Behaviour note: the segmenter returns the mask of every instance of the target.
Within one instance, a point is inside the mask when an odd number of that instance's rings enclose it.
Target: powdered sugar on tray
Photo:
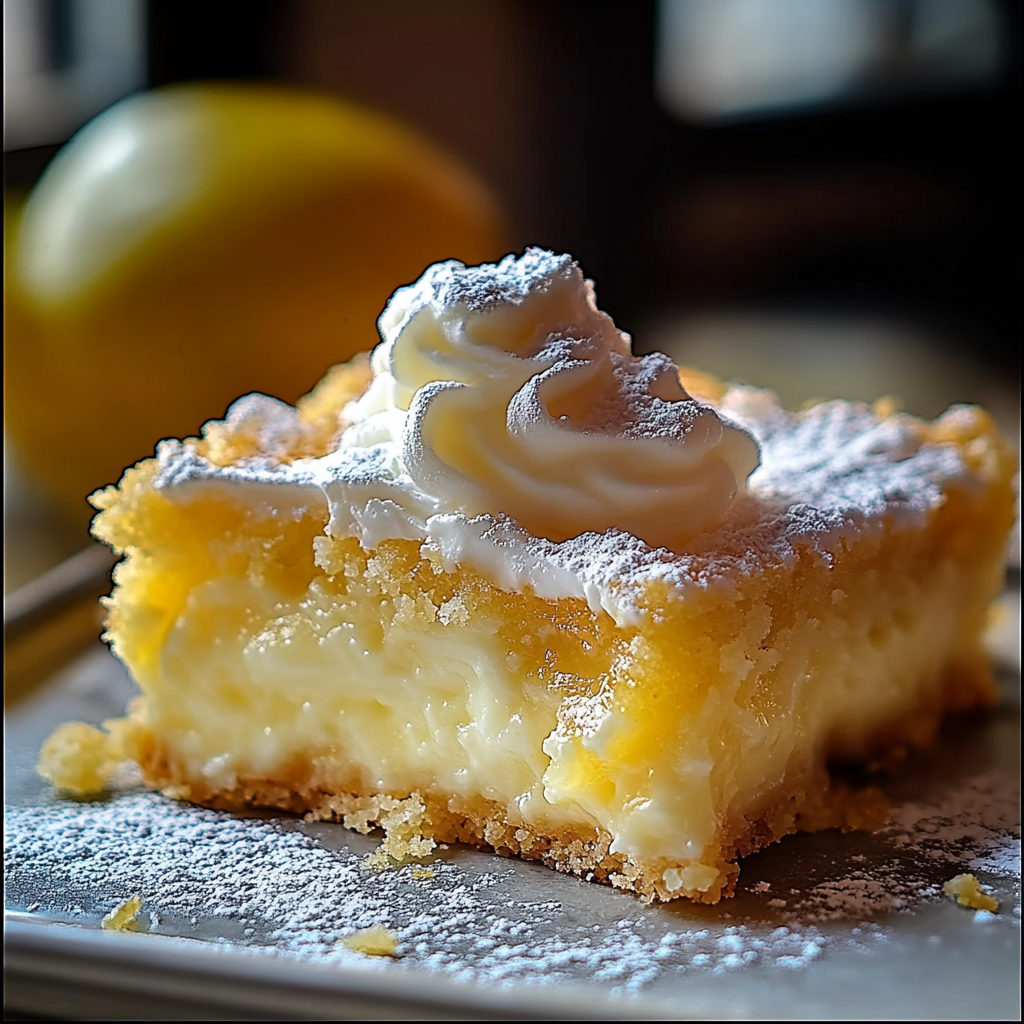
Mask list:
[[[898,804],[889,828],[872,836],[836,836],[831,850],[846,851],[839,859],[818,848],[824,836],[801,837],[773,849],[775,860],[791,869],[775,870],[766,855],[746,861],[753,876],[767,868],[772,878],[742,882],[737,899],[716,907],[646,907],[626,895],[553,874],[543,868],[454,847],[425,863],[372,873],[363,863],[375,842],[335,826],[241,817],[174,803],[155,794],[131,791],[105,802],[8,808],[5,859],[9,906],[35,906],[40,916],[97,927],[103,914],[134,892],[144,895],[143,925],[153,932],[198,938],[252,952],[389,969],[420,969],[458,979],[511,985],[585,981],[625,996],[684,973],[796,972],[838,953],[879,957],[891,942],[893,915],[942,907],[941,882],[963,869],[977,872],[985,884],[997,887],[1006,912],[984,916],[1007,927],[1019,922],[1019,819],[1016,787],[1004,776],[991,772],[952,786],[938,802]],[[344,947],[343,937],[373,925],[385,925],[399,936],[395,958],[367,958]]]
[[[1020,816],[1019,789],[1000,773],[992,772],[971,778],[944,793],[938,802],[908,802],[896,807],[889,824],[878,836],[880,858],[851,857],[850,869],[843,878],[824,880],[789,902],[800,915],[809,912],[822,919],[847,920],[854,917],[910,909],[942,896],[942,884],[954,871],[967,870],[1010,883],[1014,905],[1005,909],[1018,924],[1020,916]]]

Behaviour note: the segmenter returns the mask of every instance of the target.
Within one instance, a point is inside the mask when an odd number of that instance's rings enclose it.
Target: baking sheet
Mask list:
[[[5,879],[7,1006],[64,1016],[211,1019],[508,1017],[619,1018],[910,1018],[1019,1019],[1020,942],[1019,754],[1020,741],[1019,595],[1008,596],[1017,603],[1004,618],[999,675],[1004,697],[997,710],[950,724],[940,745],[883,784],[893,803],[892,823],[880,833],[798,835],[744,861],[737,896],[712,908],[679,903],[647,907],[624,893],[474,850],[451,847],[420,863],[376,873],[363,865],[377,841],[336,826],[281,817],[243,817],[184,806],[145,791],[129,776],[108,800],[75,802],[57,797],[32,769],[39,745],[53,726],[72,717],[94,722],[120,713],[133,688],[120,665],[97,643],[7,714]],[[943,880],[971,870],[1001,903],[997,914],[963,909],[941,893]],[[400,941],[394,958],[351,952],[341,939],[374,923],[394,929]],[[101,931],[102,916],[134,893],[144,897],[138,934]]]

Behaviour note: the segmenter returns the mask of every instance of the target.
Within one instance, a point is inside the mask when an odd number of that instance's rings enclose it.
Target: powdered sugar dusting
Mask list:
[[[954,874],[968,869],[1002,885],[1004,893],[1011,895],[1005,910],[1019,924],[1020,906],[1020,788],[1003,773],[991,771],[965,780],[942,793],[938,800],[912,801],[896,805],[888,826],[870,840],[870,855],[854,854],[846,858],[847,869],[841,876],[825,879],[785,901],[783,905],[797,916],[812,914],[823,920],[847,920],[900,911],[910,911],[942,898],[942,883]]]
[[[941,505],[949,487],[972,487],[975,482],[955,444],[922,443],[918,426],[908,417],[880,418],[865,405],[842,402],[823,403],[797,414],[784,411],[769,392],[739,386],[726,392],[718,407],[723,416],[750,431],[761,445],[761,465],[750,478],[748,495],[729,512],[719,528],[694,538],[681,553],[652,545],[623,529],[589,532],[558,543],[530,533],[509,516],[439,511],[438,502],[416,486],[389,445],[343,448],[323,458],[281,462],[265,458],[223,468],[207,463],[190,443],[166,442],[160,448],[161,471],[156,485],[184,500],[199,490],[243,484],[251,501],[261,501],[278,512],[321,506],[330,509],[329,533],[360,535],[369,548],[389,535],[425,540],[453,563],[470,565],[509,590],[529,586],[544,597],[585,597],[594,611],[607,610],[619,623],[634,621],[644,613],[633,601],[639,587],[661,579],[684,595],[689,588],[732,587],[737,577],[791,562],[804,549],[829,563],[860,531],[885,524],[914,528],[929,511]]]
[[[944,489],[952,481],[969,483],[969,475],[956,446],[923,443],[914,419],[904,416],[880,417],[865,404],[840,401],[822,402],[800,413],[790,413],[780,408],[771,393],[748,387],[734,387],[725,394],[720,411],[755,430],[763,451],[762,463],[750,479],[751,492],[764,499],[856,514],[860,518],[901,511],[908,514],[920,513],[941,503]]]
[[[398,932],[400,964],[460,978],[495,982],[549,984],[582,974],[636,991],[669,969],[729,970],[758,962],[793,969],[816,961],[829,940],[813,923],[762,931],[738,924],[686,928],[668,927],[672,919],[606,890],[596,890],[602,911],[591,920],[564,925],[566,905],[559,899],[523,899],[523,870],[481,855],[433,861],[431,878],[419,881],[412,866],[376,874],[364,869],[361,857],[347,848],[329,849],[293,824],[242,818],[179,806],[147,793],[135,793],[104,804],[54,806],[41,821],[36,809],[9,810],[8,885],[38,894],[43,911],[61,919],[91,919],[131,888],[143,892],[152,930],[174,934],[201,934],[214,941],[262,946],[278,954],[351,962],[353,956],[339,940],[357,930],[380,923]],[[578,898],[580,883],[565,879],[549,888],[568,887]]]
[[[629,339],[597,306],[592,285],[571,258],[533,248],[495,264],[469,268],[454,260],[432,266],[416,284],[397,290],[378,322],[383,342],[372,353],[373,379],[363,394],[344,408],[334,450],[319,458],[300,457],[309,427],[292,408],[259,395],[235,402],[224,424],[207,424],[207,434],[243,435],[250,455],[219,465],[200,455],[196,441],[162,443],[155,486],[179,501],[221,487],[231,496],[281,512],[318,508],[329,513],[328,535],[357,537],[367,551],[386,538],[421,540],[510,588],[529,587],[548,598],[584,596],[594,611],[607,610],[620,624],[644,617],[635,593],[653,580],[663,580],[684,597],[687,589],[734,585],[736,577],[790,562],[805,550],[828,565],[863,530],[914,527],[954,489],[980,485],[956,444],[926,441],[921,422],[849,402],[825,402],[795,414],[785,411],[771,392],[732,386],[712,405],[691,399],[666,355],[632,356]],[[943,418],[955,437],[978,427],[978,412],[957,406]]]
[[[942,902],[940,882],[965,866],[1006,888],[1019,873],[1015,788],[1005,777],[991,774],[969,779],[935,803],[902,803],[885,832],[868,838],[870,855],[848,851],[839,874],[815,880],[818,864],[795,886],[785,877],[753,882],[720,908],[646,908],[629,897],[524,865],[469,851],[443,851],[425,871],[417,864],[375,874],[362,863],[373,842],[333,826],[235,816],[177,804],[150,793],[131,791],[107,802],[8,808],[5,865],[9,891],[56,919],[94,923],[129,892],[143,893],[150,930],[328,962],[357,962],[341,940],[356,930],[383,924],[399,935],[398,959],[393,963],[372,962],[379,969],[421,969],[462,980],[533,985],[587,979],[623,993],[638,992],[685,973],[800,971],[831,955],[876,955],[890,939],[892,913],[920,911]],[[1019,921],[1019,910],[999,917]]]

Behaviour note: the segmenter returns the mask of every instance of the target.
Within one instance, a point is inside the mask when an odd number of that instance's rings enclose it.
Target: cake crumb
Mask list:
[[[968,908],[996,913],[1000,903],[983,891],[976,876],[967,872],[956,876],[943,884],[943,891],[946,895],[956,899],[957,903]]]
[[[420,794],[414,793],[404,800],[382,799],[378,800],[377,820],[385,835],[379,847],[364,859],[364,866],[369,869],[379,871],[406,860],[425,857],[432,853],[436,845],[433,839],[424,835],[424,825],[426,817],[426,808]]]
[[[411,873],[414,880],[427,880],[435,877],[435,872],[431,868],[423,866],[417,866],[413,868]]]
[[[142,898],[141,894],[136,894],[123,902],[103,917],[101,924],[102,929],[122,932],[139,930],[138,915],[142,906]]]
[[[398,945],[398,938],[396,933],[383,925],[378,924],[357,931],[345,936],[342,940],[343,944],[350,950],[372,956],[394,956]]]
[[[74,721],[59,725],[42,745],[36,770],[57,789],[82,797],[99,795],[107,789],[119,761],[113,739],[108,733],[84,722]]]

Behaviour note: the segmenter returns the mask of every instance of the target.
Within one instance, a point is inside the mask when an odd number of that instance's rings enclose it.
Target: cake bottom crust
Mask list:
[[[557,871],[629,891],[649,903],[684,897],[710,905],[733,894],[739,871],[737,860],[798,831],[877,829],[886,822],[889,808],[882,792],[874,787],[857,787],[838,782],[824,770],[796,773],[777,786],[767,810],[730,828],[722,827],[718,864],[705,866],[718,871],[716,882],[704,890],[666,884],[665,878],[688,867],[666,859],[642,860],[612,850],[612,835],[596,826],[553,826],[511,819],[508,807],[481,796],[467,797],[416,791],[399,795],[362,787],[352,779],[310,782],[309,765],[299,765],[272,778],[239,776],[231,788],[217,788],[202,781],[183,781],[149,743],[137,734],[134,755],[142,767],[148,785],[172,798],[222,810],[275,809],[302,815],[309,821],[336,821],[365,835],[378,828],[385,833],[380,847],[368,859],[366,866],[379,869],[430,855],[438,844],[461,843],[491,850],[499,855],[539,861]],[[138,740],[150,748],[145,754],[138,749]]]

